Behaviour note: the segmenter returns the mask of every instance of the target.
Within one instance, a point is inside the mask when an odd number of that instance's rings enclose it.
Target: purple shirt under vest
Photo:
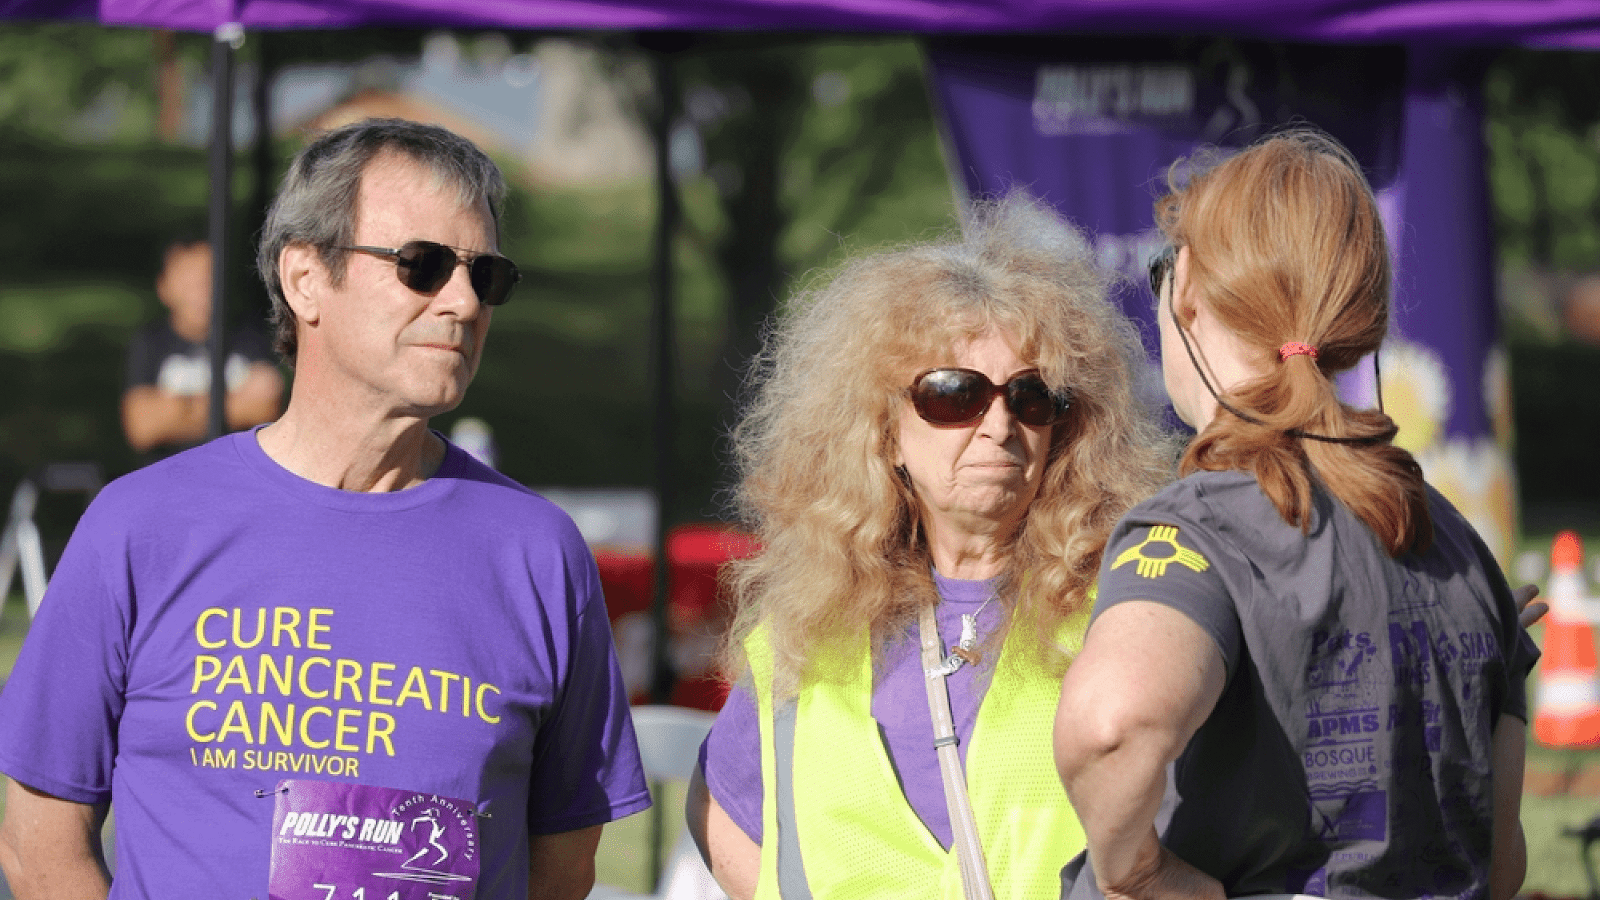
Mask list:
[[[922,675],[917,630],[915,624],[886,650],[884,666],[876,676],[871,711],[881,730],[889,757],[911,806],[943,847],[950,848],[952,835]],[[763,794],[757,706],[745,683],[735,686],[701,749],[701,762],[710,793],[738,826],[758,844],[762,841]],[[991,678],[999,647],[986,646],[986,640],[1003,618],[999,602],[988,604],[978,615],[978,646],[985,651],[978,667],[966,666],[947,678],[956,733],[963,762],[980,704]],[[998,579],[972,581],[946,578],[934,572],[934,581],[942,600],[937,609],[939,630],[947,648],[959,641],[962,614],[979,610],[997,587]]]

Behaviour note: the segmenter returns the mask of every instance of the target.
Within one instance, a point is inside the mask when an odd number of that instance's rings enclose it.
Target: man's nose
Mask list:
[[[453,268],[449,279],[439,290],[435,298],[435,304],[443,306],[456,314],[459,318],[468,319],[476,317],[484,306],[478,297],[475,289],[471,282],[469,267],[460,261]]]

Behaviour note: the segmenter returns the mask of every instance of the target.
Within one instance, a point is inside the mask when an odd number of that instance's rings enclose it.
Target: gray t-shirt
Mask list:
[[[1364,523],[1319,487],[1312,493],[1313,519],[1309,533],[1286,523],[1249,474],[1203,471],[1185,478],[1131,511],[1114,530],[1102,565],[1096,613],[1128,599],[1156,601],[1185,613],[1213,637],[1227,667],[1227,683],[1217,705],[1170,770],[1168,800],[1157,823],[1164,844],[1185,860],[1221,880],[1229,896],[1282,892],[1328,896],[1482,897],[1486,895],[1492,825],[1491,735],[1501,713],[1527,719],[1524,681],[1539,652],[1518,624],[1514,600],[1495,560],[1462,516],[1430,487],[1434,540],[1426,553],[1391,559]],[[1079,858],[1063,872],[1063,895],[1094,896],[1093,879]]]

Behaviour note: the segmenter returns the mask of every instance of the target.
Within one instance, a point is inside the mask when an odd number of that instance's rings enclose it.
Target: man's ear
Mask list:
[[[320,314],[320,300],[330,283],[329,273],[321,260],[319,252],[307,243],[291,243],[281,250],[278,262],[279,277],[285,301],[300,322],[309,325],[317,321]]]

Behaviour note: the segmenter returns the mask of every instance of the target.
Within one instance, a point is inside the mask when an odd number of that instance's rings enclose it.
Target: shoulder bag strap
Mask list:
[[[940,764],[945,794],[967,900],[994,900],[993,894],[967,790],[954,731],[947,684],[941,670],[942,642],[938,633],[935,609],[930,605],[923,608],[920,617],[921,654],[935,738],[934,743]]]

